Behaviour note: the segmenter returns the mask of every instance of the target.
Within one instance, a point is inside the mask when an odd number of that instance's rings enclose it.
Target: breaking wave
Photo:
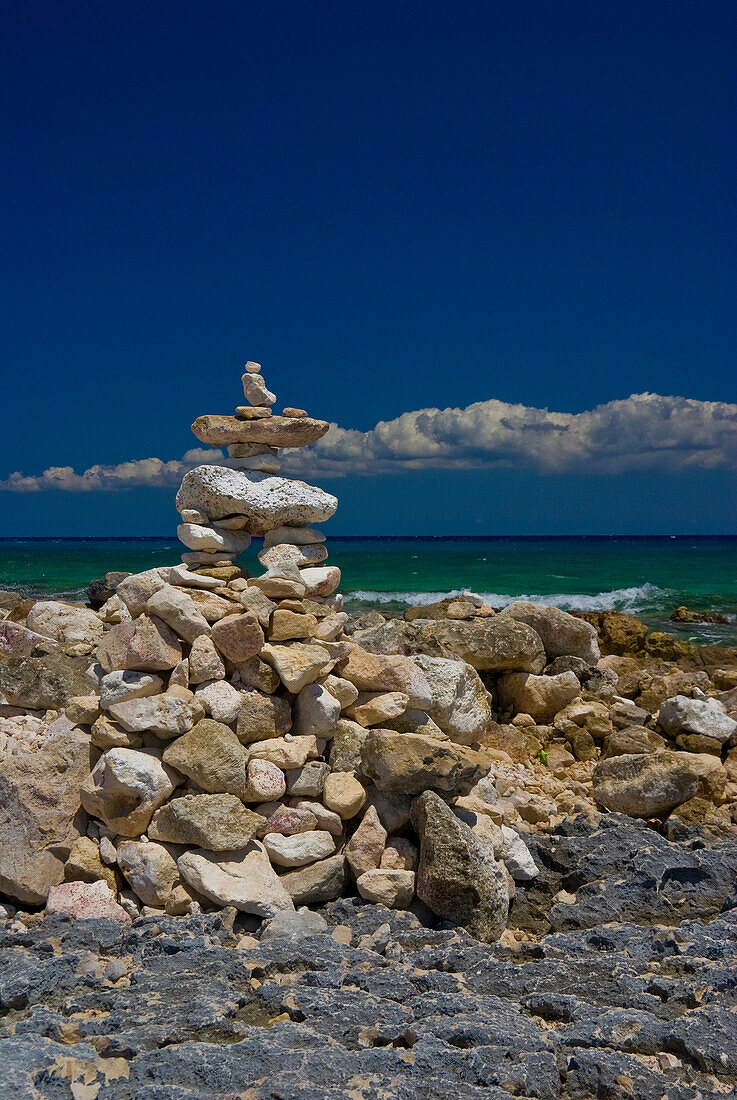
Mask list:
[[[473,594],[479,596],[492,607],[502,607],[516,601],[527,601],[571,611],[594,611],[614,609],[625,612],[634,612],[659,607],[667,603],[670,591],[649,583],[638,586],[610,590],[594,594],[567,593],[547,594],[506,594],[491,592],[471,593],[469,589],[457,589],[445,591],[426,591],[422,592],[357,590],[345,592],[347,601],[374,604],[405,604],[411,606],[420,606],[436,602],[446,598]]]

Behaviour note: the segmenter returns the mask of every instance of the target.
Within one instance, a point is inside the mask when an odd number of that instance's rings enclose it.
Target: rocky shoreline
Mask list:
[[[201,443],[228,446],[227,466],[200,466],[186,475],[178,494],[182,563],[93,581],[86,606],[0,593],[0,1009],[0,1081],[23,1097],[432,1097],[693,1098],[730,1095],[737,1071],[734,963],[737,876],[737,650],[693,645],[614,611],[578,615],[519,601],[498,612],[471,594],[397,615],[346,615],[319,525],[338,505],[324,490],[279,476],[280,449],[308,445],[329,427],[290,407],[277,416],[258,364],[248,363],[235,416],[200,416],[192,427]],[[263,538],[260,576],[249,576],[234,560],[254,537]]]

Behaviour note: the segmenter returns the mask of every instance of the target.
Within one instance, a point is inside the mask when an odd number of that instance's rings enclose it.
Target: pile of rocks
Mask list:
[[[200,415],[192,427],[200,442],[229,449],[226,465],[202,465],[187,473],[177,494],[183,562],[137,574],[111,574],[90,593],[96,610],[55,601],[7,601],[0,629],[0,889],[17,901],[73,914],[102,913],[126,921],[146,911],[175,915],[226,906],[262,919],[348,895],[460,925],[483,941],[497,940],[506,927],[509,903],[542,873],[526,835],[551,829],[575,815],[613,811],[666,822],[666,830],[706,825],[722,836],[737,817],[737,699],[704,672],[643,666],[639,658],[601,655],[597,625],[556,609],[519,601],[498,613],[470,594],[387,620],[375,612],[350,621],[339,593],[340,569],[326,563],[325,535],[316,526],[334,514],[338,500],[318,487],[280,476],[279,450],[303,447],[325,435],[329,425],[288,407],[278,416],[258,365],[250,362],[242,379],[247,402],[231,416]],[[259,576],[251,576],[234,561],[255,536],[263,539]]]

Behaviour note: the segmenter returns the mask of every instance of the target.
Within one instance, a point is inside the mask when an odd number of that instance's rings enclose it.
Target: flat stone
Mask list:
[[[192,433],[202,442],[215,447],[231,444],[246,443],[260,443],[279,448],[298,448],[314,443],[328,432],[329,423],[308,417],[297,419],[275,416],[265,420],[243,421],[234,416],[209,414],[198,417],[191,426]],[[290,524],[291,520],[282,520],[283,524]]]
[[[206,850],[221,852],[246,846],[257,833],[264,820],[259,815],[246,808],[238,797],[230,794],[197,794],[174,798],[156,811],[148,829],[149,839],[179,844],[194,845]]]
[[[166,764],[189,778],[205,791],[211,793],[228,793],[242,798],[245,790],[247,754],[234,732],[226,725],[211,719],[202,719],[191,729],[168,746],[164,753],[163,759]]]
[[[309,759],[315,759],[320,755],[316,738],[311,735],[290,736],[288,741],[286,737],[276,737],[257,742],[250,743],[247,748],[249,759],[259,759],[268,760],[283,770],[287,770],[300,767]]]
[[[314,830],[312,831],[286,836],[278,833],[268,833],[262,841],[272,863],[281,867],[291,868],[300,867],[331,856],[335,850],[334,838],[326,831]]]
[[[130,670],[116,670],[103,676],[100,681],[100,708],[107,710],[114,704],[126,702],[133,699],[143,698],[157,695],[163,691],[163,682],[162,678],[152,673],[139,672]]]
[[[253,842],[245,848],[215,856],[208,852],[196,850],[183,853],[178,860],[179,869],[183,878],[200,894],[219,905],[233,906],[240,911],[264,918],[269,918],[284,910],[294,910],[294,905],[291,897],[274,871],[262,845],[257,842]]]
[[[300,546],[324,542],[326,538],[325,533],[316,528],[308,526],[304,527],[282,525],[266,532],[264,538],[264,551],[278,544],[289,544]]]
[[[235,556],[243,552],[250,544],[251,538],[249,534],[241,531],[230,531],[213,527],[189,523],[183,523],[177,527],[177,538],[189,549],[196,552],[217,553],[227,553]]]
[[[109,713],[127,732],[142,733],[152,733],[161,738],[174,737],[191,729],[194,722],[192,707],[184,700],[170,694],[159,695],[132,699],[109,706]]]
[[[359,694],[355,703],[347,708],[346,712],[350,718],[363,727],[368,727],[376,725],[387,725],[406,711],[409,704],[409,696],[403,692],[363,692]]]
[[[401,655],[378,655],[370,653],[353,643],[347,661],[341,669],[341,677],[354,684],[360,691],[377,692],[401,691],[409,697],[409,705],[425,710],[431,705],[432,697],[430,686],[424,673],[414,661]]]

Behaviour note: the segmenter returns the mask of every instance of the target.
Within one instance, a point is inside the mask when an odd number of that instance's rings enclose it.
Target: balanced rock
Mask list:
[[[300,481],[291,481],[280,477],[257,473],[248,473],[215,466],[201,466],[187,472],[177,495],[177,508],[199,506],[213,519],[234,513],[246,515],[251,534],[263,534],[279,524],[305,525],[326,520],[334,513],[337,507],[337,499],[320,489]]]
[[[279,448],[295,448],[312,444],[325,435],[329,428],[329,423],[307,417],[298,419],[274,416],[267,419],[242,420],[234,416],[208,414],[198,417],[192,425],[193,434],[203,443],[216,447],[231,444],[256,443]],[[284,519],[278,522],[285,525],[295,524],[293,519]],[[196,503],[187,502],[183,507],[199,507]],[[207,515],[212,515],[207,508],[203,508]]]

